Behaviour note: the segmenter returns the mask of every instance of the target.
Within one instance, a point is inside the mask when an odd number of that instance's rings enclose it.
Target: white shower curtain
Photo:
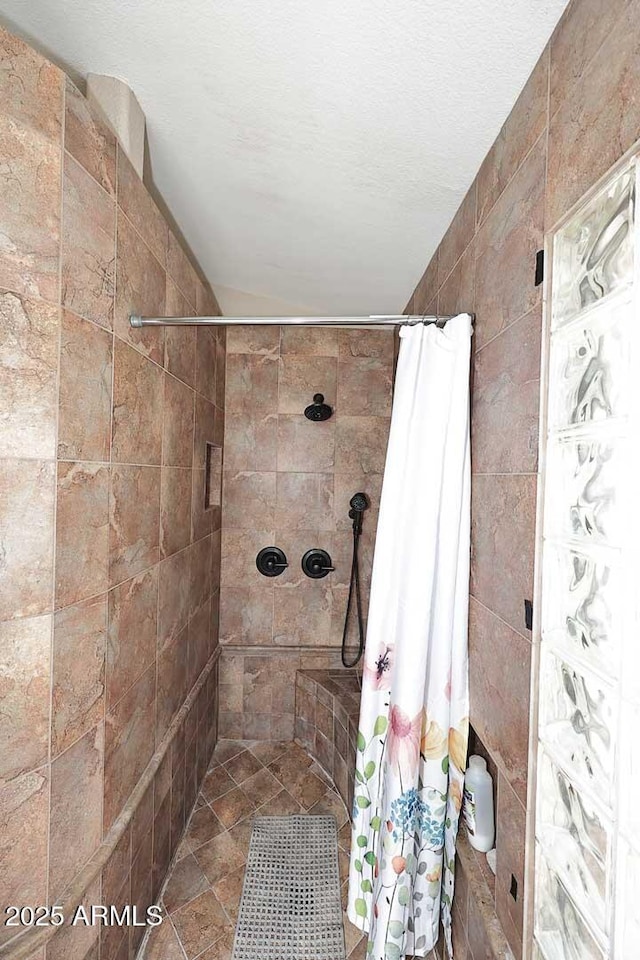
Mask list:
[[[402,328],[392,417],[374,558],[358,735],[348,910],[350,920],[368,933],[368,960],[396,960],[406,955],[425,956],[438,940],[440,913],[450,951],[450,919],[457,827],[461,804],[468,731],[468,663],[467,644],[470,531],[469,374],[471,319],[466,313],[450,320],[443,329],[423,324]]]

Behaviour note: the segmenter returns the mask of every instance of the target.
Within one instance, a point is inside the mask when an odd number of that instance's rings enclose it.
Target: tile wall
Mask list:
[[[16,37],[0,29],[0,505],[0,905],[55,903],[97,850],[119,830],[120,840],[86,895],[93,902],[147,904],[156,895],[215,744],[221,507],[204,510],[204,445],[223,440],[225,346],[223,329],[131,330],[128,314],[218,314],[215,298],[186,255],[108,128],[63,73]],[[99,927],[84,933],[64,930],[47,945],[47,958],[97,956]],[[142,929],[113,928],[102,933],[101,960],[123,959],[138,946]],[[144,776],[150,760],[172,740],[154,776]],[[130,819],[124,830],[116,822],[123,813]],[[0,943],[12,932],[0,925]]]
[[[360,490],[370,496],[371,509],[365,513],[360,553],[365,611],[390,418],[394,352],[393,332],[245,326],[228,330],[223,510],[220,639],[224,647],[221,660],[220,715],[221,737],[289,739],[293,738],[295,673],[298,668],[340,667],[340,649],[350,576],[352,539],[348,500]],[[300,564],[303,553],[314,546],[328,550],[337,569],[324,579],[312,580],[303,574]],[[257,551],[272,544],[283,548],[290,567],[278,578],[264,578],[255,567]],[[319,391],[335,411],[326,422],[309,422],[303,412]]]
[[[497,841],[498,869],[494,892],[495,908],[517,958],[522,954],[524,875],[532,634],[525,626],[524,599],[532,599],[536,510],[540,350],[542,322],[541,286],[535,286],[535,258],[547,232],[636,140],[640,132],[640,22],[634,0],[572,0],[482,166],[406,308],[413,313],[475,311],[476,323],[472,410],[472,552],[470,632],[471,724],[493,762],[497,778]],[[466,911],[455,913],[456,960],[476,960],[485,956]],[[511,895],[512,876],[518,885],[517,900]]]

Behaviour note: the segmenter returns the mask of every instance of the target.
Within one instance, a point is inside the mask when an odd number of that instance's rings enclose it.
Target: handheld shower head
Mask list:
[[[360,492],[351,497],[350,504],[351,511],[361,513],[369,507],[369,499],[365,493]]]
[[[369,497],[364,493],[360,492],[351,497],[350,504],[349,517],[353,522],[353,528],[354,536],[358,537],[362,530],[362,519],[364,511],[369,507]]]

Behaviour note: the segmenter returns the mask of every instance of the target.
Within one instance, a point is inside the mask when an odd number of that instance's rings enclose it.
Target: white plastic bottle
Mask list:
[[[469,843],[477,850],[485,853],[492,849],[494,842],[495,830],[493,794],[493,785],[491,776],[488,771],[485,759],[477,754],[469,757],[468,768],[465,775],[463,812],[468,834]]]

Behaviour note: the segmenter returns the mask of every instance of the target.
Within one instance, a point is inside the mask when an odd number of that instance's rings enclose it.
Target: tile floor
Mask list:
[[[217,745],[212,762],[162,896],[162,903],[168,917],[152,932],[143,955],[145,960],[230,960],[252,824],[253,815],[334,814],[338,823],[339,863],[344,906],[346,902],[351,829],[346,808],[324,771],[294,742],[221,740]],[[345,944],[348,960],[365,960],[366,940],[344,915]]]
[[[346,808],[324,772],[297,744],[289,742],[245,742],[222,740],[218,744],[171,874],[165,886],[162,901],[168,917],[151,935],[144,954],[146,960],[230,960],[235,922],[240,899],[253,815],[334,814],[339,830],[339,865],[345,903],[349,856],[350,830]],[[363,960],[367,942],[345,916],[345,938],[349,960]]]

